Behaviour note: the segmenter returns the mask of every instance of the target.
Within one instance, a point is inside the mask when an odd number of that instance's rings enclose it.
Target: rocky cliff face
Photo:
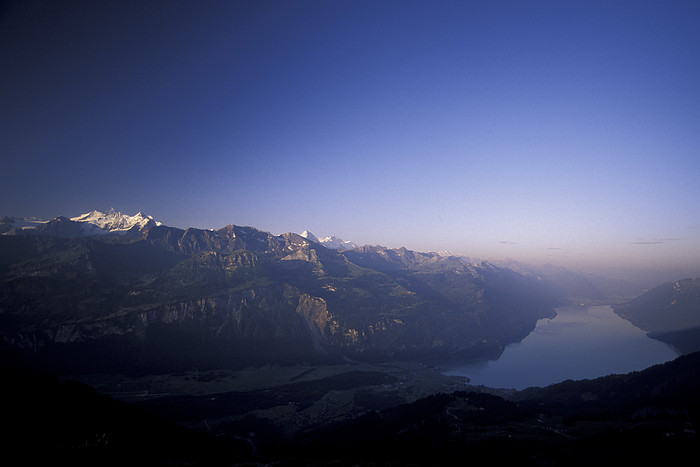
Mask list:
[[[64,360],[101,358],[126,364],[173,365],[252,364],[298,358],[358,358],[379,359],[481,352],[486,348],[497,349],[526,335],[539,317],[549,316],[556,301],[532,279],[488,265],[474,266],[436,255],[376,247],[337,252],[293,233],[276,236],[248,227],[229,226],[217,231],[153,226],[137,239],[83,238],[60,238],[48,235],[0,236],[0,315],[2,352],[8,359],[20,352],[27,358],[56,358],[65,353]]]

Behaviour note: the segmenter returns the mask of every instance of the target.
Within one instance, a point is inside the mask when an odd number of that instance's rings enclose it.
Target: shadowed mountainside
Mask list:
[[[675,347],[682,353],[688,353],[700,350],[700,279],[684,279],[675,282],[660,285],[632,300],[614,307],[616,313],[631,322],[636,326],[649,332],[650,337],[663,341]]]
[[[45,234],[47,228],[0,236],[0,319],[3,357],[8,361],[21,361],[64,372],[115,371],[140,371],[261,364],[270,361],[291,363],[303,359],[335,360],[342,358],[369,360],[425,357],[440,355],[498,355],[507,344],[526,337],[539,318],[553,316],[553,308],[563,300],[536,279],[485,263],[473,266],[457,258],[370,246],[338,253],[293,233],[276,236],[250,227],[228,226],[218,230],[180,229],[146,223],[141,235],[60,237]],[[74,222],[61,217],[61,226]]]

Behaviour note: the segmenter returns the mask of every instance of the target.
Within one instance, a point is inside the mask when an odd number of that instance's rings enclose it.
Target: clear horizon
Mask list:
[[[679,1],[547,2],[358,1],[318,2],[60,2],[14,1],[0,8],[0,142],[0,216],[71,216],[112,208],[131,215],[141,211],[172,227],[220,228],[228,224],[247,225],[276,234],[309,230],[318,236],[335,235],[352,242],[423,251],[446,250],[476,258],[504,258],[569,266],[699,270],[700,263],[700,157],[700,3]]]

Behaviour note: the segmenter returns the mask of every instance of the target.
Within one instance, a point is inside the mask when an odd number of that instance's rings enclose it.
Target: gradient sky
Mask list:
[[[52,217],[113,208],[132,215],[141,210],[166,224],[179,227],[219,228],[228,224],[250,225],[276,234],[309,230],[319,236],[334,234],[351,241],[426,251],[446,250],[478,257],[508,257],[538,261],[700,266],[700,2],[696,1],[320,1],[83,1],[40,2],[21,0],[1,3],[0,14],[0,215]]]

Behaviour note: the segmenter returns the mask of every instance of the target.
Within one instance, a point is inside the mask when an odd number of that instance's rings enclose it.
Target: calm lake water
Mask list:
[[[556,308],[557,317],[539,320],[534,331],[519,343],[508,345],[498,360],[446,366],[444,374],[467,376],[472,384],[492,387],[521,389],[531,386],[543,386],[569,379],[589,379],[612,374],[620,374],[639,370],[674,359],[679,354],[669,346],[646,336],[645,332],[615,314],[610,306],[594,306],[588,307],[569,306]]]

